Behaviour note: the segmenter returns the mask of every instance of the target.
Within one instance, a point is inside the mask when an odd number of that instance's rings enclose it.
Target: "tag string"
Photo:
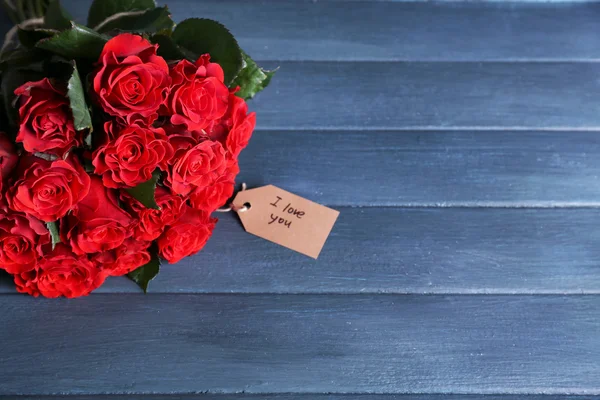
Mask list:
[[[215,212],[222,212],[222,213],[234,211],[239,213],[240,212],[245,212],[249,210],[250,208],[248,205],[244,204],[244,205],[240,207],[236,206],[232,203],[231,202],[228,206],[215,210]],[[246,183],[242,183],[240,191],[244,191],[248,188],[247,187]]]

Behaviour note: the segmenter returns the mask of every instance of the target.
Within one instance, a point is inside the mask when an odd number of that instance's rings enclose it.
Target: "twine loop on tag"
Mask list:
[[[215,212],[222,212],[222,213],[234,211],[239,213],[248,211],[250,209],[250,205],[247,203],[240,207],[236,206],[232,203],[231,203],[226,207],[217,209]],[[244,191],[248,188],[247,187],[246,183],[242,183],[242,186],[240,191]]]

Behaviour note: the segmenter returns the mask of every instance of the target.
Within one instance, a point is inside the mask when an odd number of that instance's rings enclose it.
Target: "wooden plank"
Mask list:
[[[443,209],[429,208],[342,208],[340,217],[318,261],[306,257],[246,233],[232,214],[223,216],[212,238],[202,252],[173,266],[166,265],[150,287],[150,293],[434,293],[479,294],[600,293],[600,223],[600,209],[482,209],[460,208]],[[98,291],[139,293],[139,289],[126,278],[113,278]],[[4,293],[14,293],[12,282],[4,278],[0,291]]]
[[[500,62],[472,63],[454,62],[346,63],[324,62],[267,62],[266,67],[282,66],[268,91],[260,94],[252,103],[251,108],[258,112],[258,124],[260,128],[274,130],[313,129],[358,130],[421,129],[564,129],[600,129],[600,116],[595,105],[599,102],[600,82],[597,78],[600,65],[594,62],[568,63],[508,63]]]
[[[547,395],[527,395],[524,399],[523,395],[450,395],[428,394],[402,394],[398,395],[390,394],[301,394],[297,393],[289,394],[278,394],[266,393],[258,395],[252,394],[241,393],[237,394],[184,394],[180,395],[166,394],[140,394],[118,395],[62,395],[40,396],[19,396],[16,400],[95,400],[103,399],[110,400],[524,400],[583,400],[581,396]],[[0,396],[0,400],[14,400],[14,396]],[[599,396],[586,396],[584,400],[599,400]]]
[[[248,183],[252,187],[273,184],[318,202],[335,206],[438,206],[561,207],[600,206],[600,135],[596,132],[504,132],[500,131],[480,132],[457,131],[435,132],[410,131],[404,132],[378,131],[374,132],[348,131],[339,133],[312,131],[291,131],[284,134],[278,132],[260,131],[255,133],[249,147],[241,156],[241,172],[238,181]]]
[[[456,2],[452,3],[365,1],[342,4],[330,1],[286,1],[276,0],[255,2],[212,0],[191,5],[189,0],[169,0],[167,4],[176,22],[191,17],[211,18],[222,22],[235,34],[243,48],[254,57],[261,60],[386,61],[398,60],[447,61],[518,60],[565,60],[598,59],[600,52],[600,39],[597,34],[597,22],[600,17],[600,5],[592,3],[571,3],[547,4]],[[85,21],[91,0],[69,0],[63,2],[79,21]]]
[[[150,295],[91,296],[77,301],[44,300],[0,295],[0,318],[4,321],[0,334],[0,359],[1,392],[6,395],[64,393],[84,394],[205,393],[372,393],[563,394],[600,395],[600,355],[600,296],[474,296],[266,295]]]
[[[597,78],[600,68],[598,63],[404,63],[350,63],[310,62],[304,63],[282,62],[280,70],[268,90],[258,95],[250,107],[258,113],[257,121],[258,127],[272,130],[317,129],[340,130],[365,129],[369,130],[412,129],[516,129],[521,130],[550,128],[559,130],[584,129],[600,129],[600,115],[596,106],[600,100],[600,82]]]

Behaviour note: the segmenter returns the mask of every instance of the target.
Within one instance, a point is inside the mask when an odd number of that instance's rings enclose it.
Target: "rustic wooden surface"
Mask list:
[[[90,297],[73,301],[33,299],[17,294],[7,276],[0,277],[0,399],[41,400],[198,400],[294,400],[517,400],[600,399],[600,85],[600,3],[423,2],[330,0],[217,1],[169,0],[175,21],[194,16],[219,19],[233,31],[246,51],[265,65],[282,67],[271,87],[251,102],[260,126],[242,159],[240,180],[254,186],[270,183],[342,211],[318,262],[244,233],[235,215],[224,215],[205,251],[174,266],[165,266],[145,297],[128,279],[114,278]],[[78,20],[84,20],[91,0],[62,1]],[[4,17],[0,31],[11,27]]]

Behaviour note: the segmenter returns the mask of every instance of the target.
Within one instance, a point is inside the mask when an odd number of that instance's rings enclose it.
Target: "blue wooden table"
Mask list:
[[[205,251],[175,266],[165,267],[145,296],[127,278],[112,279],[96,293],[79,300],[44,300],[18,295],[6,277],[0,279],[0,398],[48,400],[221,399],[421,400],[440,399],[513,400],[530,393],[530,400],[559,400],[569,395],[600,396],[600,3],[417,2],[381,1],[217,1],[169,0],[175,21],[196,15],[220,20],[234,32],[245,50],[268,67],[281,67],[271,86],[250,104],[259,115],[256,135],[241,159],[241,179],[251,187],[270,183],[342,211],[318,262],[245,233],[235,215],[224,215]],[[63,1],[77,20],[84,20],[91,0]],[[10,28],[5,16],[1,28]]]

